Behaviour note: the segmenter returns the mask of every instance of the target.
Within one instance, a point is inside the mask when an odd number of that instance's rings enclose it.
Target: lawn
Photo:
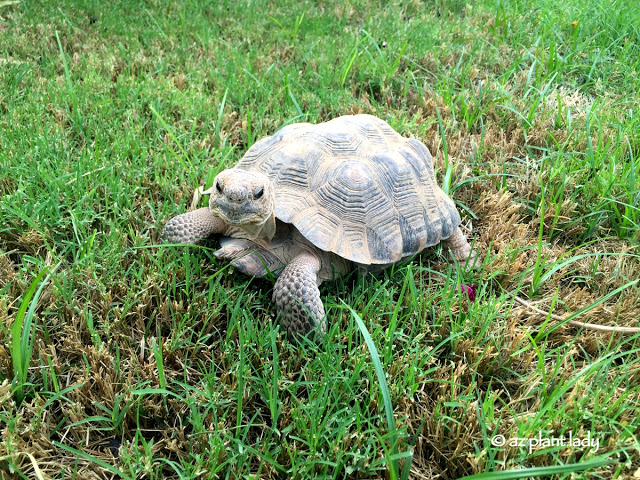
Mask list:
[[[0,0],[0,475],[4,478],[100,479],[231,478],[453,478],[507,470],[494,478],[626,478],[640,474],[640,334],[616,331],[597,331],[566,323],[570,320],[614,327],[640,328],[640,11],[634,3],[613,0],[337,1],[58,0]],[[167,219],[193,208],[193,191],[236,163],[255,141],[292,122],[318,122],[353,113],[369,113],[388,121],[400,134],[421,140],[433,153],[438,183],[458,203],[464,231],[484,260],[479,270],[451,264],[440,247],[431,248],[376,277],[353,274],[320,287],[328,318],[328,334],[321,345],[291,343],[281,332],[272,299],[273,279],[250,279],[215,261],[215,245],[181,248],[161,245],[160,232]],[[591,439],[590,445],[542,445],[541,439]],[[461,285],[477,284],[475,302],[459,291]]]

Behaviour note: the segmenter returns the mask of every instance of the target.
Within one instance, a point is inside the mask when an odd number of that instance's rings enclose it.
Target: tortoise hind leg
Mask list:
[[[455,260],[461,263],[468,263],[469,266],[474,267],[479,266],[480,260],[477,256],[476,252],[472,250],[464,235],[458,226],[453,232],[453,234],[442,242],[444,248],[450,250],[451,254]]]
[[[275,285],[273,295],[273,299],[281,316],[282,326],[290,337],[303,336],[311,333],[315,334],[316,340],[320,340],[326,331],[325,312],[320,297],[317,275],[320,268],[320,259],[312,253],[305,252],[297,255],[292,262],[285,267]]]

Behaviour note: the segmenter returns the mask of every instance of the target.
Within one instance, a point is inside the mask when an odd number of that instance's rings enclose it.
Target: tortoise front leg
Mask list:
[[[275,285],[273,295],[273,299],[280,314],[283,328],[291,338],[300,335],[306,335],[314,331],[316,340],[322,339],[326,331],[325,312],[320,297],[317,274],[320,269],[320,259],[315,255],[309,252],[304,252],[297,255],[292,262],[285,267]]]
[[[224,233],[227,227],[226,223],[221,219],[212,215],[207,206],[196,210],[179,215],[169,220],[163,229],[161,234],[162,240],[166,243],[199,244],[205,239],[211,235],[217,233]]]

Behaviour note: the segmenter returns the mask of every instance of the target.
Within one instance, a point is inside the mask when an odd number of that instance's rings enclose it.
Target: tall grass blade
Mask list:
[[[390,472],[393,478],[398,478],[400,474],[398,460],[398,434],[392,405],[385,374],[377,349],[373,340],[364,323],[358,314],[351,307],[347,305],[347,309],[351,312],[352,316],[356,322],[366,342],[376,373],[383,399],[384,409],[389,431],[391,435],[392,458],[394,457],[390,466]]]
[[[15,319],[10,330],[12,338],[11,351],[14,379],[17,403],[21,403],[24,397],[24,385],[26,384],[29,365],[32,354],[33,339],[31,333],[31,328],[38,299],[50,276],[50,274],[41,282],[42,278],[47,274],[49,267],[44,267],[32,282],[29,287],[23,298]]]
[[[351,55],[349,61],[345,67],[342,74],[341,81],[341,87],[344,87],[346,80],[347,77],[352,68],[356,58],[358,51],[358,42],[354,47],[351,53]]]
[[[225,109],[228,92],[228,89],[226,89],[221,103],[219,109],[217,119],[215,126],[215,141],[214,148],[221,148],[220,141],[221,143],[221,135],[222,123],[224,116],[224,109]]]
[[[601,457],[578,463],[568,464],[555,466],[526,468],[514,470],[508,470],[496,472],[487,472],[463,477],[459,480],[506,480],[526,478],[537,478],[566,473],[571,473],[598,468],[611,464],[614,460]]]

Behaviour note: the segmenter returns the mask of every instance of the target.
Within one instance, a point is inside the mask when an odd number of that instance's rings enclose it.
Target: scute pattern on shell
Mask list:
[[[268,176],[275,185],[276,217],[292,224],[310,241],[318,247],[360,264],[388,264],[414,254],[449,237],[461,221],[453,202],[435,183],[432,158],[427,148],[419,141],[402,137],[385,122],[370,115],[341,116],[328,122],[314,125],[303,123],[286,126],[272,136],[262,139],[250,148],[235,168],[260,171]]]

